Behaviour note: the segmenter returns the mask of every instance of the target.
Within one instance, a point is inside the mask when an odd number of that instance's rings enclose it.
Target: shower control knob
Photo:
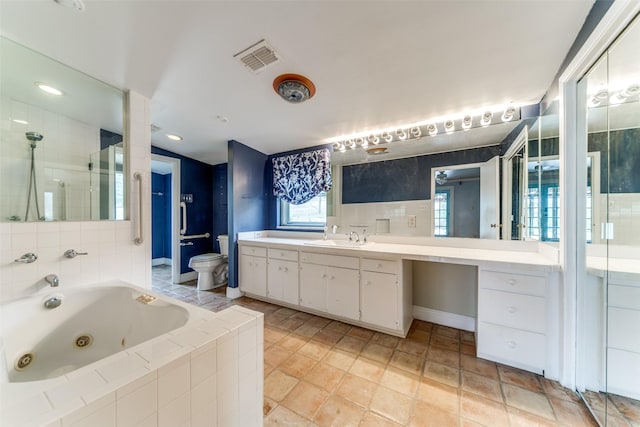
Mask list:
[[[25,263],[31,263],[35,262],[38,258],[36,254],[32,253],[25,253],[27,254],[23,254],[20,258],[14,260],[14,262]]]
[[[70,249],[66,251],[65,250],[64,256],[68,258],[74,258],[79,255],[88,255],[88,253],[86,252],[79,252],[74,249]]]

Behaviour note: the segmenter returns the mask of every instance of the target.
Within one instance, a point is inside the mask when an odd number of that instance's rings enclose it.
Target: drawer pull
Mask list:
[[[514,341],[508,341],[507,343],[507,347],[511,349],[515,349],[517,347],[517,343]]]
[[[284,252],[280,252],[280,256],[283,257],[284,257]]]
[[[282,267],[278,267],[278,271],[282,271]]]
[[[321,278],[324,278],[322,279],[327,278],[327,274],[322,274]]]
[[[516,312],[517,312],[517,308],[514,306],[508,306],[507,309],[508,313],[512,314]]]
[[[510,279],[507,281],[509,285],[513,286],[515,285],[517,281],[514,279]]]
[[[330,280],[334,280],[335,278],[335,276],[331,275]]]
[[[288,267],[284,267],[284,271],[283,269],[284,272],[288,272]]]
[[[382,268],[384,266],[380,263],[379,263],[375,266],[378,268]]]

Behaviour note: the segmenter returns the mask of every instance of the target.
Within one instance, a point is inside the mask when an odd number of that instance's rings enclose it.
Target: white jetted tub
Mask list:
[[[262,426],[263,384],[263,314],[238,306],[214,313],[121,281],[93,285],[42,289],[32,296],[17,299],[0,304],[0,425],[15,427],[46,426],[93,427],[97,425],[111,427],[147,425],[224,426]],[[61,302],[47,303],[52,298],[59,298]]]
[[[67,373],[185,325],[190,316],[188,310],[173,303],[160,299],[146,292],[125,286],[80,288],[70,291],[49,293],[22,299],[3,306],[1,310],[0,335],[4,342],[5,382],[21,382],[54,378]],[[44,302],[55,295],[61,299],[61,304],[54,308],[45,308]]]

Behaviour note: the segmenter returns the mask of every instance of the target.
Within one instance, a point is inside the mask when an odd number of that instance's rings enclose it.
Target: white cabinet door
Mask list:
[[[359,309],[359,271],[355,270],[337,267],[327,267],[327,309],[329,313],[348,318],[357,320],[360,316]]]
[[[305,263],[301,263],[300,268],[300,305],[306,307],[322,311],[327,311],[327,266]]]
[[[363,271],[361,281],[361,310],[362,312],[361,321],[392,329],[398,329],[400,324],[398,309],[398,292],[397,275],[391,274]]]
[[[292,304],[299,304],[298,283],[298,263],[295,261],[290,261],[270,259],[268,266],[268,288],[267,297]]]
[[[260,296],[266,297],[266,289],[267,271],[266,258],[249,255],[240,255],[239,260],[239,286],[241,291]]]

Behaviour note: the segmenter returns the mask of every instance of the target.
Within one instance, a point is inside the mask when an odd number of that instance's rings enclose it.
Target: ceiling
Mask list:
[[[83,13],[50,0],[0,1],[0,27],[2,35],[121,89],[133,90],[151,99],[151,122],[163,130],[152,134],[153,145],[212,164],[227,162],[227,140],[234,139],[264,153],[271,154],[326,143],[329,137],[417,122],[436,117],[503,104],[527,105],[539,102],[552,81],[594,1],[424,1],[420,2],[306,1],[86,1]],[[275,77],[284,73],[298,73],[308,77],[316,84],[317,94],[304,104],[291,104],[276,96],[271,85]],[[280,60],[256,75],[242,66],[232,56],[264,38],[277,50]],[[456,146],[473,146],[478,141],[458,131],[441,142],[443,151]],[[167,140],[166,132],[182,135],[185,139],[178,143]],[[455,142],[457,138],[467,139],[466,143]]]

